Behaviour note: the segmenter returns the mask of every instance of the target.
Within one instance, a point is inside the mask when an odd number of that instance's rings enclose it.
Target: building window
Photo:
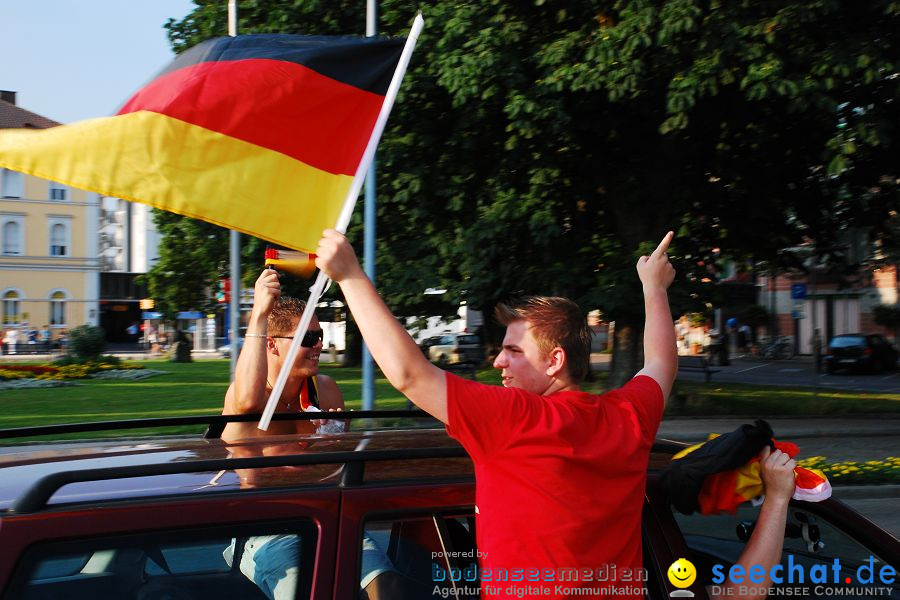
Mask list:
[[[67,229],[65,225],[61,223],[56,223],[51,226],[50,237],[50,256],[68,256]]]
[[[18,324],[20,321],[19,312],[20,308],[19,295],[16,291],[9,290],[3,294],[3,321],[4,325]]]
[[[24,193],[24,176],[21,172],[12,171],[8,169],[2,169],[2,192],[2,196],[6,198],[21,198]]]
[[[55,182],[50,181],[49,184],[49,192],[50,200],[55,201],[63,201],[67,200],[67,195],[68,189],[65,185]]]
[[[22,226],[21,219],[17,219],[13,220],[8,218],[2,225],[2,253],[5,255],[23,255]]]
[[[55,291],[50,298],[50,325],[66,325],[65,310],[65,304],[66,296],[64,292],[60,291]]]

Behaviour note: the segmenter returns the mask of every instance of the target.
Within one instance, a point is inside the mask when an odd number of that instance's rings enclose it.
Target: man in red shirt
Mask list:
[[[431,364],[389,310],[362,271],[350,245],[342,235],[329,229],[319,243],[316,265],[339,284],[372,354],[390,382],[413,402],[447,425],[448,432],[462,443],[474,461],[476,476],[477,543],[483,557],[480,572],[484,596],[522,597],[522,587],[543,598],[583,597],[582,587],[596,591],[590,597],[640,597],[645,586],[641,563],[640,523],[648,455],[677,369],[675,334],[666,292],[675,275],[665,253],[674,234],[668,233],[652,255],[641,257],[636,266],[645,297],[644,368],[625,386],[600,396],[580,392],[579,385],[589,369],[590,334],[584,317],[576,304],[562,298],[531,297],[516,307],[499,306],[498,317],[507,327],[502,350],[493,365],[502,370],[503,387],[489,386],[455,377]]]

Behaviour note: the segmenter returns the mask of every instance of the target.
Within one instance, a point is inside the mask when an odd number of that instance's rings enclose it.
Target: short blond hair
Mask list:
[[[301,317],[306,305],[304,301],[291,297],[279,297],[276,301],[267,319],[268,329],[268,335],[292,335],[296,328],[297,323]]]

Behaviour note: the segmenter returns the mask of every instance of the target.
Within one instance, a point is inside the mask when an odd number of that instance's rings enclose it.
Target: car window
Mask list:
[[[459,344],[474,345],[479,344],[479,340],[478,336],[474,335],[462,335],[457,338]]]
[[[438,597],[471,598],[479,596],[478,557],[475,542],[474,515],[451,515],[436,514],[423,516],[366,522],[360,541],[361,560],[360,579],[362,584],[372,583],[375,577],[382,577],[396,587],[392,598],[431,598],[436,593]]]
[[[37,579],[44,579],[56,577],[73,576],[83,569],[90,557],[89,555],[82,553],[69,556],[63,556],[56,558],[48,559],[40,565],[34,576]]]
[[[453,344],[454,342],[454,337],[452,336],[447,335],[442,337],[441,338],[439,342],[441,344]]]
[[[839,337],[832,339],[830,346],[834,348],[839,348],[857,346],[864,346],[865,342],[864,338],[860,336],[847,336],[845,337]]]
[[[70,600],[169,598],[173,600],[264,600],[275,597],[309,598],[317,539],[317,527],[311,520],[286,523],[266,523],[209,528],[151,532],[140,534],[39,544],[29,549],[19,564],[4,600],[63,598]]]
[[[885,584],[878,580],[877,575],[886,562],[863,545],[821,517],[792,505],[789,512],[781,564],[785,575],[793,565],[794,581],[788,581],[786,576],[783,582],[773,586],[782,589],[780,595],[792,594],[787,588],[807,587],[803,596],[815,598],[833,597],[835,588],[880,588],[876,591],[861,592],[856,595],[876,594],[885,597],[897,597],[897,590],[885,594]],[[739,507],[736,515],[723,515],[709,516],[696,514],[688,516],[673,512],[692,555],[691,559],[705,585],[715,585],[713,568],[721,564],[719,572],[727,575],[732,565],[739,559],[760,510],[746,503]],[[876,576],[870,583],[860,583],[857,577],[858,568],[871,564]],[[814,583],[811,578],[814,568],[828,578],[825,583]],[[804,579],[803,584],[797,580],[802,572]],[[834,569],[836,559],[840,569]]]
[[[179,543],[159,545],[159,555],[152,554],[145,563],[144,573],[149,576],[159,576],[167,574],[178,575],[223,572],[227,572],[231,568],[227,559],[229,548],[233,542],[230,537],[221,539],[192,543]],[[229,551],[233,554],[234,548]]]

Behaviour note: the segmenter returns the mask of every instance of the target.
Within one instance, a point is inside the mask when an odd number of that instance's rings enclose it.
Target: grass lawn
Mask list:
[[[809,416],[879,414],[900,416],[900,394],[854,392],[795,387],[780,387],[744,384],[707,384],[691,382],[676,382],[674,394],[667,405],[666,416],[732,415],[755,416]]]
[[[8,390],[0,391],[0,429],[57,423],[218,414],[227,388],[229,360],[200,360],[186,364],[157,360],[148,360],[143,363],[149,368],[167,373],[140,381],[81,380],[79,386],[72,387]],[[900,394],[866,394],[737,384],[709,384],[678,382],[666,415],[739,415],[762,416],[787,415],[900,414]],[[342,390],[349,408],[361,409],[361,369],[323,365],[322,372],[335,378]],[[406,400],[381,377],[376,380],[376,404],[378,408],[406,408]],[[203,428],[169,429],[133,430],[126,435],[143,435],[198,432]],[[478,381],[499,385],[499,372],[493,369],[485,369],[478,372]],[[604,373],[598,379],[584,386],[587,391],[602,392]]]

